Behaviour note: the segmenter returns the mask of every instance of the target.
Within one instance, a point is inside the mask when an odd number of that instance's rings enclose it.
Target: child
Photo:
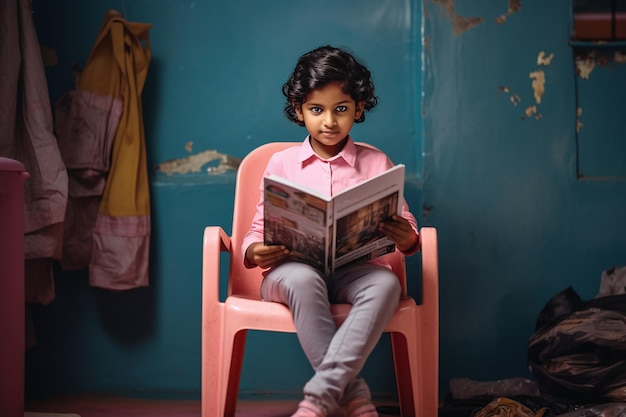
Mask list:
[[[289,260],[289,250],[283,245],[264,246],[263,241],[263,201],[262,194],[251,227],[243,240],[244,262],[247,267],[257,266],[266,269],[261,287],[261,295],[264,300],[285,304],[291,311],[300,343],[315,372],[303,389],[304,397],[293,417],[325,417],[339,406],[347,417],[378,417],[368,386],[359,374],[366,360],[379,340],[386,324],[396,310],[401,293],[400,283],[383,256],[361,264],[341,268],[329,277],[310,266]],[[286,98],[285,115],[292,121],[306,128],[309,134],[302,144],[274,154],[267,165],[265,176],[276,174],[332,196],[349,186],[376,175],[392,167],[393,163],[384,153],[356,144],[349,135],[352,126],[365,120],[365,113],[377,104],[370,71],[347,51],[325,45],[303,55],[282,90]],[[419,249],[417,222],[402,199],[402,216],[394,215],[391,221],[380,223],[379,229],[395,242],[397,249],[409,256]],[[353,305],[343,325],[337,330],[330,311],[330,303],[349,303]]]

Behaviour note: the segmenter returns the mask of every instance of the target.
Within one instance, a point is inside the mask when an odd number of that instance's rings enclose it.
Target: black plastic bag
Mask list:
[[[626,295],[618,295],[595,298],[584,303],[570,286],[550,299],[539,315],[535,332],[529,339],[528,352],[528,361],[531,372],[535,375],[540,391],[545,394],[577,402],[597,403],[607,399],[615,401],[626,401],[625,386],[626,388]]]

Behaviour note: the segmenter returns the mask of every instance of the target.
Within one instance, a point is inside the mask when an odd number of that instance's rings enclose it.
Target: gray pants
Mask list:
[[[398,277],[389,269],[372,264],[363,264],[345,268],[328,277],[308,265],[295,262],[289,262],[276,267],[267,274],[261,285],[261,296],[266,300],[285,304],[291,311],[300,343],[315,372],[304,388],[304,397],[329,412],[339,406],[345,405],[356,397],[372,398],[369,389],[359,373],[379,340],[386,324],[396,310],[401,293]],[[330,311],[330,303],[348,303],[353,306],[343,325],[337,330]]]

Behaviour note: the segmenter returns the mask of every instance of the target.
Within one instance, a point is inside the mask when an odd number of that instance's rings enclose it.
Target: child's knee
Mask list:
[[[320,272],[311,266],[302,263],[292,262],[281,266],[281,275],[280,280],[283,286],[295,292],[322,292],[326,293],[326,284]]]
[[[381,292],[390,296],[395,296],[400,297],[402,289],[398,278],[392,271],[388,271],[388,272],[384,274],[384,278],[378,278],[377,283],[380,287]]]
[[[399,280],[393,273],[380,277],[375,285],[375,294],[376,302],[383,306],[393,311],[394,311],[398,304],[401,296],[402,290]]]

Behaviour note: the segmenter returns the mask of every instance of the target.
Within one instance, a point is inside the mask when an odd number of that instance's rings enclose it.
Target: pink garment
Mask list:
[[[56,102],[55,130],[59,140],[59,145],[70,176],[70,195],[66,219],[63,258],[61,264],[63,269],[89,269],[89,285],[114,290],[124,290],[148,285],[150,225],[149,188],[141,104],[141,96],[150,60],[149,34],[150,24],[128,22],[118,11],[108,10],[89,57],[83,69],[75,89]]]
[[[268,163],[264,176],[276,175],[313,189],[330,196],[334,195],[349,187],[383,172],[394,166],[393,162],[383,152],[357,144],[350,137],[340,153],[334,157],[326,160],[319,157],[313,150],[307,137],[301,145],[288,148],[273,155]],[[249,230],[244,237],[242,245],[243,254],[250,244],[263,241],[263,231],[264,227],[263,214],[264,207],[263,194],[263,180],[259,186],[260,198]],[[413,229],[418,233],[417,222],[403,197],[402,200],[402,216],[409,221]],[[367,262],[390,268],[384,256]],[[413,253],[404,253],[408,256]]]
[[[77,89],[62,96],[55,104],[55,133],[58,138],[59,147],[69,175],[69,197],[64,231],[63,254],[61,264],[63,270],[88,269],[92,255],[93,233],[101,198],[105,187],[106,177],[110,169],[110,154],[122,112],[122,100],[114,97],[99,95],[88,91]]]
[[[27,301],[44,304],[49,303],[55,296],[52,270],[53,260],[61,258],[63,228],[67,199],[68,177],[53,133],[52,115],[43,63],[39,44],[34,26],[30,0],[6,0],[0,2],[0,87],[0,155],[15,159],[23,163],[31,177],[25,182],[25,272]]]

